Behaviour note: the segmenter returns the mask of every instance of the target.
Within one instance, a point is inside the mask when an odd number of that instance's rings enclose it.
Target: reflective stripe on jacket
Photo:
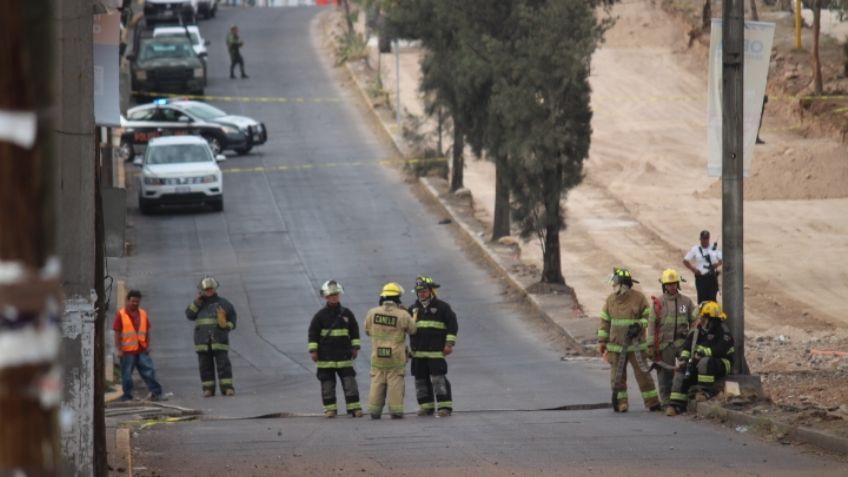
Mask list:
[[[123,307],[119,312],[122,324],[121,337],[121,352],[134,352],[143,351],[148,348],[148,332],[149,326],[148,315],[144,309],[139,308],[139,328],[137,331],[134,327],[130,316]]]
[[[372,338],[371,370],[403,370],[407,361],[406,334],[415,334],[417,329],[416,325],[407,311],[391,301],[386,301],[382,305],[369,310],[365,323],[366,334]]]

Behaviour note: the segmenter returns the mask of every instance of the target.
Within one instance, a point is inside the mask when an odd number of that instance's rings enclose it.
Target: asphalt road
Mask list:
[[[129,216],[133,255],[123,263],[130,287],[142,289],[153,322],[152,347],[158,374],[173,404],[203,410],[205,419],[181,424],[158,425],[140,430],[134,441],[136,475],[229,476],[327,475],[353,472],[364,475],[620,475],[720,473],[724,475],[845,475],[846,465],[793,448],[763,442],[751,436],[685,417],[672,419],[643,410],[640,402],[631,400],[632,412],[620,416],[607,409],[590,411],[538,411],[562,405],[606,402],[609,396],[607,368],[596,361],[564,361],[496,278],[466,255],[452,233],[418,202],[399,171],[377,163],[395,154],[369,126],[355,94],[338,86],[339,72],[323,64],[310,38],[310,24],[320,9],[304,7],[276,9],[221,9],[217,18],[200,24],[211,42],[208,95],[290,98],[286,103],[220,102],[224,109],[258,118],[267,124],[271,140],[247,156],[230,156],[225,163],[225,213],[189,209],[141,217],[131,198]],[[333,277],[345,286],[343,301],[362,320],[386,281],[398,281],[409,290],[416,275],[424,273],[444,285],[440,295],[458,312],[460,327],[456,350],[449,360],[456,413],[445,419],[415,417],[413,382],[407,377],[407,419],[396,421],[321,417],[320,387],[306,349],[308,321],[323,303],[317,291],[322,282]],[[208,272],[220,280],[220,292],[237,306],[240,324],[231,337],[236,397],[202,398],[190,326],[182,312],[195,295],[197,280]],[[244,54],[250,79],[229,80],[224,35],[230,24],[238,24],[245,42]],[[363,406],[367,403],[369,340],[363,336],[363,352],[356,363]],[[279,412],[294,413],[299,417],[260,419],[255,417]]]

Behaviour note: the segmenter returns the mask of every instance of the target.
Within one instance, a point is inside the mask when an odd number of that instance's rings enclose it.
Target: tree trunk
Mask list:
[[[543,260],[542,282],[552,284],[564,284],[565,281],[561,271],[561,263],[559,233],[561,226],[560,220],[562,172],[562,166],[558,164],[554,172],[545,177],[543,186],[545,195],[544,204],[545,230]]]
[[[0,283],[0,337],[5,345],[3,362],[0,367],[0,473],[6,474],[57,476],[60,456],[58,412],[60,377],[56,375],[59,346],[57,323],[62,313],[60,276],[40,277],[49,256],[55,256],[55,214],[52,136],[54,128],[53,53],[53,32],[54,18],[51,0],[7,0],[0,3],[0,42],[5,45],[0,51],[0,110],[38,113],[34,145],[16,145],[0,139],[0,260],[21,267],[22,275]]]
[[[823,84],[820,57],[819,53],[821,16],[821,0],[814,0],[813,7],[814,18],[813,21],[813,53],[814,81],[815,95],[820,97],[823,93]]]
[[[711,4],[711,0],[705,0],[702,11],[702,27],[703,31],[709,31],[711,25],[712,11]]]
[[[759,21],[758,12],[756,2],[756,0],[750,0],[751,19],[754,21]]]
[[[496,172],[496,182],[494,212],[494,219],[492,237],[493,241],[506,236],[510,235],[510,192],[509,183],[506,177],[508,173],[506,171],[506,157],[495,158]]]
[[[348,0],[341,0],[344,9],[346,22],[348,29],[348,34],[353,35],[354,33],[354,28],[352,14],[351,16],[350,1]]]
[[[454,192],[463,187],[464,159],[464,136],[457,125],[457,121],[454,119],[453,124],[454,122],[454,140],[452,150],[452,162],[450,186],[450,191]]]

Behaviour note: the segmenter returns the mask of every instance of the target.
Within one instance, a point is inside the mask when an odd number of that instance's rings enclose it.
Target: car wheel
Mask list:
[[[139,206],[140,212],[144,215],[148,215],[152,213],[155,206],[155,204],[152,200],[146,199],[139,197]]]
[[[244,155],[248,153],[252,150],[253,146],[246,146],[248,147],[240,148],[236,148],[235,151],[240,155]]]
[[[213,136],[209,136],[205,138],[213,154],[216,156],[221,153],[222,149],[221,141],[217,138]]]
[[[211,206],[213,210],[213,211],[220,212],[224,210],[224,205],[223,196],[221,196],[221,197],[211,202]]]

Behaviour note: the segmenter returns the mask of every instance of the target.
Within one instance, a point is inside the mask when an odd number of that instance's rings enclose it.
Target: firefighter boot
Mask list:
[[[337,411],[335,410],[326,410],[325,413],[324,413],[327,418],[335,418],[337,414]]]
[[[677,409],[673,406],[667,406],[665,409],[665,415],[671,417],[677,416],[679,414],[678,413]]]
[[[622,413],[629,411],[628,410],[628,402],[626,401],[619,401],[616,411]]]

